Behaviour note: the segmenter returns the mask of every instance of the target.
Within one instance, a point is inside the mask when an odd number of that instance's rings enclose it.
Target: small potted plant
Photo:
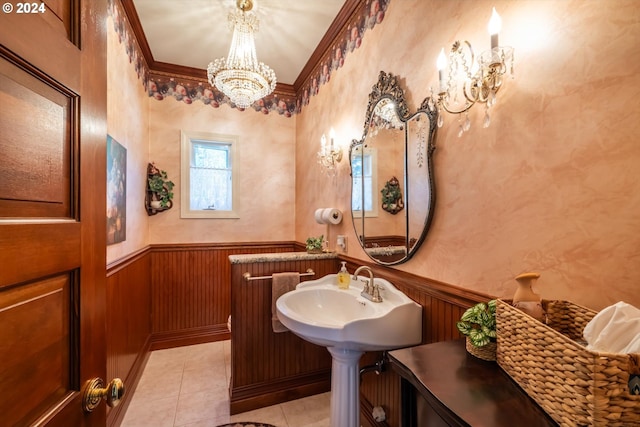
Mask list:
[[[155,169],[155,173],[149,175],[148,180],[149,189],[153,194],[154,199],[159,202],[159,207],[162,209],[168,209],[172,203],[174,183],[168,179],[167,171]]]
[[[470,308],[465,311],[460,319],[456,324],[457,329],[466,337],[466,348],[468,352],[477,357],[484,360],[492,361],[496,361],[496,351],[497,347],[496,340],[497,336],[495,312],[496,312],[496,300],[492,300],[486,303],[481,302]]]
[[[324,236],[322,235],[318,237],[311,237],[307,238],[306,243],[306,249],[308,253],[322,253],[324,240]]]

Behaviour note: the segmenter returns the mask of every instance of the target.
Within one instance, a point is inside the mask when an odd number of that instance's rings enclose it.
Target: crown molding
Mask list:
[[[136,10],[132,0],[119,0],[125,13],[135,37],[144,58],[151,71],[153,70],[152,64],[155,63],[147,40],[143,30]]]
[[[343,29],[348,23],[351,17],[361,8],[365,6],[365,0],[346,0],[343,6],[323,37],[307,62],[293,85],[296,92],[301,89],[315,68],[317,68],[325,54],[341,35]]]
[[[366,4],[363,0],[346,0],[343,6],[314,51],[293,85],[278,83],[274,92],[282,95],[294,97],[319,63],[325,53],[341,34],[342,30],[347,24],[353,14]],[[181,76],[196,80],[207,81],[207,71],[202,69],[155,61],[132,0],[119,0],[122,6],[149,70],[149,74],[157,74]]]

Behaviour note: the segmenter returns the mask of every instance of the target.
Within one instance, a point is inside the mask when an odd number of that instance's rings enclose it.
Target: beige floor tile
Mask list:
[[[228,388],[225,373],[220,366],[215,370],[185,370],[182,379],[182,385],[180,390],[180,394],[186,394],[209,391],[213,389],[223,389],[224,393],[224,399],[228,400]]]
[[[307,397],[293,401],[287,402],[281,404],[287,422],[289,426],[304,427],[328,427],[330,423],[330,392]]]
[[[175,419],[177,404],[178,400],[177,396],[149,401],[140,397],[136,394],[128,408],[122,423],[120,427],[147,427],[151,426],[158,427],[173,427]]]
[[[313,421],[305,422],[304,423],[299,425],[299,427],[331,427],[330,424],[330,418],[324,418],[326,419],[317,420]],[[294,424],[290,424],[291,427]]]
[[[213,427],[232,422],[257,422],[268,423],[278,427],[329,427],[330,394],[327,393],[231,416],[229,412],[229,402],[228,389],[231,359],[230,340],[218,342],[155,351],[151,354],[135,393],[125,415],[122,427]]]
[[[191,353],[191,346],[181,346],[183,347],[178,347],[166,349],[156,350],[151,353],[148,363],[152,365],[157,362],[161,361],[170,360],[185,360],[187,356]]]
[[[232,415],[230,422],[256,422],[272,424],[277,427],[299,427],[292,424],[288,424],[283,412],[281,405],[275,405],[239,414]]]
[[[202,421],[206,421],[221,418],[229,415],[229,404],[226,387],[216,389],[204,392],[185,394],[181,394],[178,399],[178,403],[176,411],[176,416],[175,425],[182,425]]]
[[[228,418],[223,418],[208,420],[202,420],[191,423],[179,425],[176,424],[174,427],[216,427],[228,423]]]
[[[192,369],[197,368],[222,366],[225,361],[224,342],[212,342],[214,343],[209,343],[191,346],[190,351],[187,355],[185,361],[185,369]]]
[[[146,369],[139,383],[136,388],[135,396],[147,400],[155,400],[168,397],[177,397],[180,393],[182,383],[183,371],[163,373],[149,372]]]
[[[188,351],[185,347],[178,347],[180,348],[153,351],[148,360],[144,370],[144,374],[150,374],[180,372],[184,369],[185,361]]]

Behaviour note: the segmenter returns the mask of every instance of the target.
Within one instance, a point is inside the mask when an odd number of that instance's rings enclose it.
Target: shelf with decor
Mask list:
[[[168,179],[167,172],[156,167],[154,163],[149,163],[147,169],[146,191],[145,198],[145,208],[149,216],[171,209],[173,206],[173,191],[174,183]]]

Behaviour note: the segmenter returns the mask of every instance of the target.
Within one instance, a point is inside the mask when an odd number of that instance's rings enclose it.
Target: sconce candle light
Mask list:
[[[491,37],[491,49],[499,47],[498,38],[502,23],[501,17],[498,15],[494,7],[492,11],[492,15],[489,22],[488,26],[488,30]]]
[[[503,77],[508,69],[513,78],[514,54],[514,48],[506,46],[499,46],[498,38],[501,27],[501,19],[494,7],[488,28],[491,39],[491,49],[482,53],[476,62],[471,44],[467,41],[454,41],[447,59],[443,48],[437,60],[437,66],[439,77],[439,90],[437,99],[438,113],[438,127],[443,126],[442,109],[452,114],[460,114],[460,125],[458,136],[469,130],[471,124],[467,113],[476,102],[485,104],[484,128],[488,127],[490,123],[489,109],[496,103],[496,94],[503,84]],[[448,72],[445,77],[445,70],[448,62]],[[461,116],[465,112],[464,122]]]
[[[318,157],[318,162],[326,171],[330,175],[335,175],[337,171],[337,165],[342,159],[343,152],[341,147],[337,145],[334,145],[335,135],[333,128],[331,128],[329,137],[330,141],[328,147],[325,135],[323,134],[321,138],[321,147],[319,152],[317,153]]]
[[[446,87],[444,75],[444,71],[446,67],[447,63],[446,57],[445,55],[444,48],[442,48],[437,60],[437,65],[439,76],[439,93],[443,93],[446,91]]]

